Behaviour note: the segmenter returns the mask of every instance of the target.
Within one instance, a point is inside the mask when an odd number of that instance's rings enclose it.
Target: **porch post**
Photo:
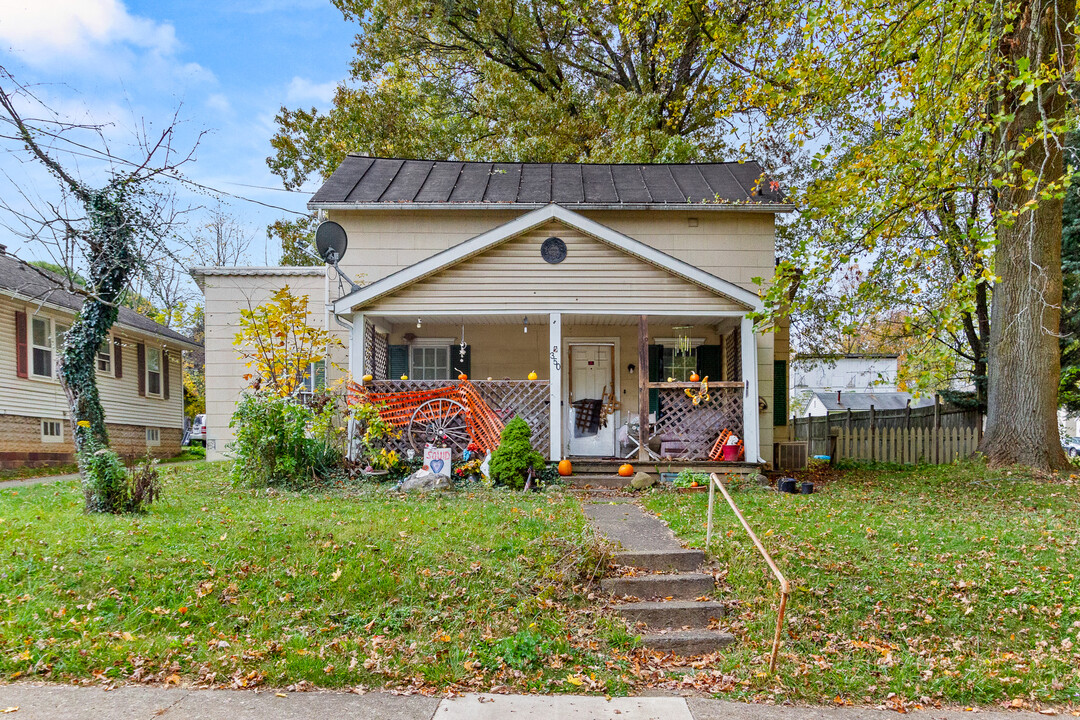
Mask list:
[[[562,434],[561,380],[562,376],[562,348],[561,313],[549,313],[549,384],[550,426],[549,430],[550,444],[549,452],[550,460],[555,461],[561,460],[563,447]]]
[[[760,443],[758,399],[759,394],[758,377],[757,348],[752,319],[744,315],[741,320],[740,330],[741,334],[741,363],[744,383],[743,420],[744,447],[747,461],[758,462],[760,457]]]
[[[350,331],[348,346],[349,355],[348,367],[351,378],[354,382],[361,383],[365,372],[364,362],[366,353],[365,342],[366,338],[365,327],[366,322],[364,313],[354,313],[352,317],[352,327]],[[347,436],[348,440],[347,444],[348,456],[350,460],[356,460],[357,450],[356,443],[354,439],[355,421],[350,417],[348,421]]]
[[[639,319],[638,356],[639,421],[638,440],[639,445],[638,458],[639,462],[647,462],[649,458],[648,450],[649,430],[649,372],[648,331],[648,319],[647,315],[640,315]]]

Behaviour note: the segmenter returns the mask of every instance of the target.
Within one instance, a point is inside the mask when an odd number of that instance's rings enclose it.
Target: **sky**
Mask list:
[[[105,136],[117,154],[137,155],[131,144],[141,126],[163,130],[179,112],[181,146],[189,147],[202,132],[195,161],[184,168],[186,177],[219,190],[283,209],[270,208],[237,198],[223,198],[224,209],[245,226],[254,239],[249,259],[252,264],[276,263],[280,248],[266,245],[265,227],[272,221],[303,210],[310,193],[284,193],[280,180],[269,172],[264,159],[270,155],[275,115],[281,107],[328,107],[336,84],[346,78],[356,30],[328,0],[157,0],[0,0],[0,64],[66,120],[106,125]],[[23,192],[39,200],[55,195],[55,183],[29,162],[18,146],[0,144],[1,193]],[[44,246],[5,233],[0,242],[24,259],[47,259]],[[218,204],[214,197],[187,195],[181,200],[194,207]],[[88,160],[71,157],[84,173],[94,176]]]

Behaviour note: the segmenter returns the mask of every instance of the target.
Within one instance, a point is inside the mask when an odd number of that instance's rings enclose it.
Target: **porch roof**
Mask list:
[[[558,205],[552,204],[533,211],[388,276],[339,299],[333,305],[334,313],[345,314],[360,309],[471,258],[476,257],[507,241],[553,221],[557,221],[591,239],[620,252],[619,257],[629,256],[666,273],[665,277],[673,276],[687,283],[699,296],[698,307],[710,304],[704,301],[710,297],[727,300],[728,306],[742,310],[760,310],[763,304],[756,294],[736,284],[718,277],[579,214]],[[596,314],[608,315],[608,307],[598,308]],[[564,310],[569,311],[575,303],[569,298]],[[538,307],[533,312],[542,312],[544,308]],[[630,292],[624,287],[622,293]]]

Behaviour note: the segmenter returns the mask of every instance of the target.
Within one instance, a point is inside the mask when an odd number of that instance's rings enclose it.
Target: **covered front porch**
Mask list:
[[[489,412],[499,425],[518,414],[532,428],[533,447],[550,459],[583,459],[597,464],[626,460],[664,464],[705,463],[720,460],[717,440],[725,430],[743,440],[749,462],[757,462],[758,435],[756,343],[747,313],[730,310],[684,314],[639,315],[626,312],[576,312],[572,309],[527,315],[517,311],[498,312],[424,313],[355,312],[351,317],[350,366],[352,378],[373,377],[364,384],[372,399],[399,397],[412,399],[400,408],[401,437],[388,442],[397,451],[420,450],[426,442],[441,441],[461,452],[474,438],[477,418]],[[692,373],[708,379],[707,393],[701,381],[689,381]],[[468,390],[461,387],[460,375],[468,375]]]

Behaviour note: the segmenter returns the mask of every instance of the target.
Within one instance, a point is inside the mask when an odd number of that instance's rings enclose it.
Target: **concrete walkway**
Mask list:
[[[67,481],[79,480],[81,476],[77,473],[69,473],[71,474],[53,475],[49,475],[22,479],[4,480],[0,480],[0,490],[16,487],[23,487],[51,483]],[[170,463],[159,463],[159,470],[165,470],[175,467],[182,467],[198,463],[206,462],[201,459]]]
[[[0,710],[13,720],[212,720],[345,720],[613,720],[895,720],[897,713],[868,708],[794,707],[743,704],[709,699],[686,699],[679,697],[643,697],[606,699],[598,696],[541,696],[469,694],[451,700],[375,692],[362,695],[340,692],[291,693],[270,691],[191,690],[127,685],[111,691],[62,685],[20,683],[0,686]],[[958,709],[908,712],[912,720],[972,720],[975,714]],[[979,712],[981,720],[1044,720],[1044,716],[1031,712]]]

